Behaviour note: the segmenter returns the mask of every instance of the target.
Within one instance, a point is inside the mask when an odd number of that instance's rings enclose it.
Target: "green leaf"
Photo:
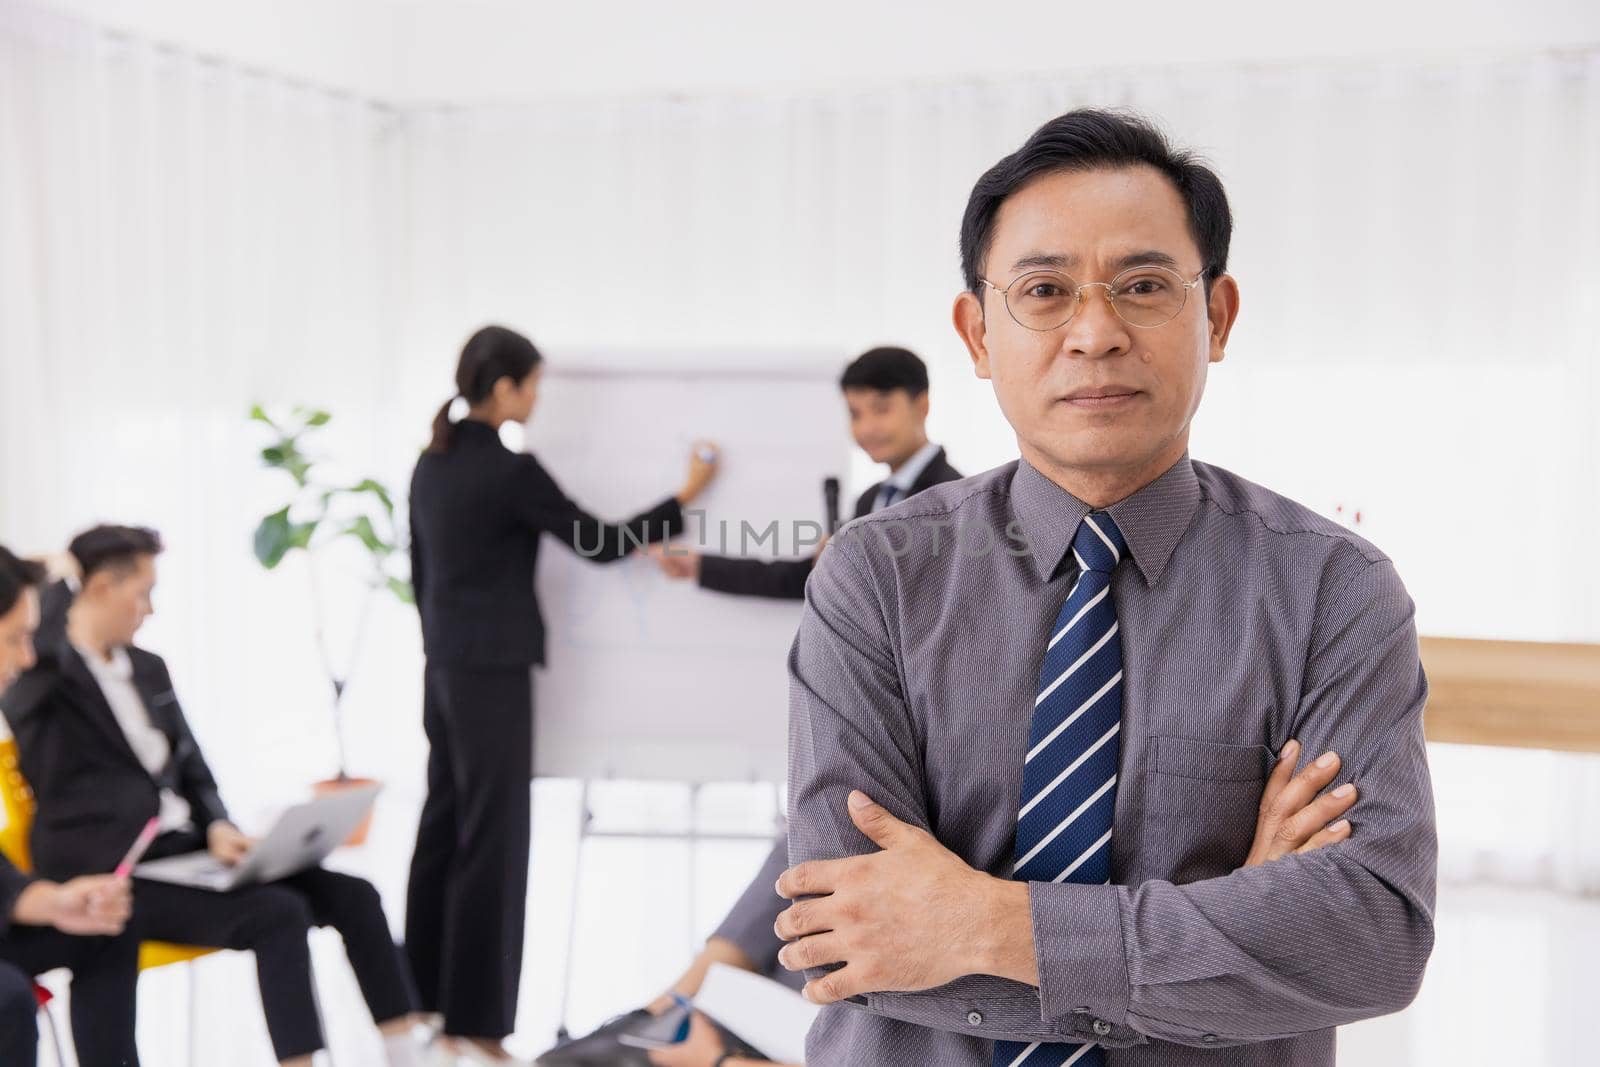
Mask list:
[[[287,507],[263,518],[257,527],[254,536],[254,554],[263,567],[269,570],[276,568],[290,548],[292,537]]]
[[[394,546],[386,542],[378,535],[369,518],[363,515],[356,518],[343,532],[348,535],[358,538],[375,557],[384,558],[393,553]]]
[[[318,521],[291,524],[289,530],[289,548],[307,549],[318,526]]]
[[[295,549],[308,549],[312,538],[318,526],[318,522],[293,523],[288,518],[289,508],[286,507],[261,519],[254,536],[254,549],[257,560],[267,569],[275,569],[289,552]]]
[[[285,448],[281,467],[289,473],[295,480],[298,486],[305,487],[308,483],[308,475],[312,465],[311,461],[302,453],[291,440]]]
[[[410,605],[415,605],[415,592],[411,583],[402,579],[391,576],[387,578],[387,588],[403,603]]]
[[[316,410],[309,413],[305,423],[306,427],[311,428],[320,427],[325,425],[330,421],[332,417],[331,413],[320,410]]]
[[[261,422],[266,424],[274,429],[278,429],[277,425],[260,404],[257,404],[252,406],[249,416],[250,420]]]
[[[387,488],[376,480],[369,478],[352,487],[345,491],[355,494],[370,493],[377,497],[387,514],[392,517],[394,513],[394,505],[392,496]]]

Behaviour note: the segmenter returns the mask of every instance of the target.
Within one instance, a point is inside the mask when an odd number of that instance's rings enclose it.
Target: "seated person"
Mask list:
[[[73,973],[70,1001],[74,1042],[80,1067],[138,1067],[135,1028],[138,940],[124,929],[132,905],[128,879],[105,875],[90,875],[59,883],[26,875],[0,855],[0,1063],[10,1065],[36,1064],[38,1005],[30,976],[65,967]],[[31,637],[39,615],[36,586],[44,576],[44,569],[0,547],[0,695],[34,660]]]
[[[618,1040],[679,1003],[696,996],[712,964],[721,963],[763,975],[797,990],[805,984],[804,974],[787,969],[778,957],[784,944],[772,927],[789,902],[778,895],[775,884],[786,868],[787,846],[781,838],[724,920],[686,970],[652,1004],[613,1019],[596,1030],[548,1052],[538,1062],[546,1067],[615,1067],[649,1062],[659,1067],[765,1067],[768,1061],[731,1054],[719,1030],[695,1012],[686,1042],[646,1055]],[[1294,759],[1280,759],[1266,784],[1252,847],[1244,867],[1258,866],[1291,853],[1306,853],[1347,838],[1351,830],[1342,816],[1355,802],[1356,795],[1319,794],[1334,781],[1341,767],[1338,757],[1333,753],[1326,767],[1313,760],[1296,776]]]
[[[20,677],[3,706],[19,742],[22,769],[38,797],[31,845],[38,870],[48,877],[64,878],[110,870],[150,817],[159,817],[162,831],[146,854],[149,859],[205,849],[227,864],[241,860],[253,843],[230,821],[211,773],[180,708],[164,660],[131,644],[151,609],[161,540],[149,529],[101,525],[77,537],[68,549],[81,566],[81,589],[75,600],[65,582],[47,591],[38,640],[38,663]],[[394,943],[375,888],[362,879],[316,867],[280,881],[222,893],[137,879],[132,927],[141,938],[254,952],[268,1029],[279,1062],[306,1066],[325,1043],[313,989],[307,933],[312,924],[337,928],[366,1001],[385,1038],[389,1062],[397,1067],[419,1063],[420,1052],[411,1035],[416,994],[403,956]]]

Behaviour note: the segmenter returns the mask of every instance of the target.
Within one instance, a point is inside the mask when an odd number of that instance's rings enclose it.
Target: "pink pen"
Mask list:
[[[125,856],[115,869],[114,876],[118,878],[125,878],[130,875],[134,867],[156,837],[159,830],[159,817],[151,817],[147,822]]]

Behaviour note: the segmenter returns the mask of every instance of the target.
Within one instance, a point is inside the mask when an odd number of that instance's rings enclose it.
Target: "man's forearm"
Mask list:
[[[982,944],[982,955],[974,961],[973,973],[989,974],[1037,988],[1039,977],[1028,883],[991,878],[982,898],[977,903],[981,913],[989,916],[987,924],[989,935]]]

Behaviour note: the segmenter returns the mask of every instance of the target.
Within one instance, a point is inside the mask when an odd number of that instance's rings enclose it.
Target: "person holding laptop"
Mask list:
[[[35,663],[3,698],[4,711],[18,740],[21,769],[35,791],[38,808],[31,840],[37,871],[47,878],[65,879],[112,870],[149,818],[158,818],[161,831],[147,853],[148,860],[204,849],[223,862],[236,864],[248,854],[253,842],[230,821],[218,787],[177,701],[166,663],[132,642],[150,614],[162,541],[153,529],[100,525],[74,538],[69,550],[82,569],[77,597],[65,582],[50,588],[44,599]],[[423,1061],[412,1032],[415,991],[403,956],[392,940],[376,889],[363,879],[314,867],[282,880],[221,893],[136,878],[132,927],[138,938],[253,951],[268,1029],[279,1062],[307,1067],[324,1040],[312,983],[307,931],[314,924],[338,929],[366,1001],[383,1034],[391,1067],[414,1067]]]
[[[84,876],[59,883],[25,874],[8,859],[0,855],[0,1063],[10,1065],[36,1064],[38,1039],[37,1004],[31,975],[63,967],[72,970],[71,1017],[77,1059],[81,1067],[138,1067],[135,1028],[138,939],[125,929],[132,905],[128,878],[102,874]],[[0,546],[0,693],[34,662],[32,635],[39,621],[37,586],[45,576],[44,568]]]

